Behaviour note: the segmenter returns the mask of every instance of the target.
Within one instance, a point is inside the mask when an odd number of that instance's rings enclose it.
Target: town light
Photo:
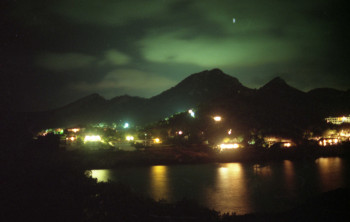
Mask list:
[[[72,137],[67,137],[66,140],[74,141],[75,139],[75,137],[71,136]]]
[[[99,142],[101,141],[101,137],[98,135],[87,135],[86,137],[85,135],[84,142],[84,143],[87,142]]]
[[[215,116],[213,117],[214,121],[218,122],[222,120],[221,116]]]
[[[221,150],[226,149],[235,149],[239,148],[239,144],[235,143],[222,143],[224,144],[220,144],[219,146]]]
[[[133,141],[134,139],[134,137],[132,136],[126,136],[126,140],[129,141]]]
[[[123,127],[124,128],[128,128],[129,127],[129,123],[126,122]]]
[[[80,129],[78,128],[73,128],[72,131],[73,132],[75,133],[80,131]]]
[[[188,114],[189,112],[190,116],[194,118],[195,117],[195,113],[191,108],[189,111],[188,109]]]
[[[159,138],[155,138],[154,140],[153,138],[153,142],[157,144],[161,143],[161,140]]]
[[[182,132],[181,130],[177,132],[179,134],[177,135],[182,135],[183,134],[183,130]]]
[[[291,143],[284,143],[283,146],[288,148],[291,147]]]

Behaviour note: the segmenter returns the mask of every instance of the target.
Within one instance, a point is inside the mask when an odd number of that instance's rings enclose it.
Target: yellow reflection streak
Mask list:
[[[110,170],[91,170],[91,176],[92,178],[96,178],[97,180],[97,182],[108,182],[108,181],[110,178]]]
[[[328,191],[330,190],[339,188],[339,183],[341,187],[342,186],[344,185],[343,175],[341,174],[342,170],[342,159],[338,157],[329,157],[325,158],[320,158],[315,161],[317,165],[319,170],[320,184],[321,191]]]
[[[216,187],[213,193],[210,194],[212,199],[211,200],[217,207],[217,209],[223,209],[224,212],[235,212],[239,214],[242,214],[250,212],[250,206],[248,202],[247,190],[243,170],[241,163],[228,163],[226,164],[222,164],[220,168],[218,168],[217,174]]]
[[[284,168],[284,172],[286,188],[291,192],[294,190],[295,186],[295,172],[293,162],[289,160],[284,160],[283,164]]]
[[[163,199],[168,200],[169,198],[169,185],[168,176],[167,172],[168,168],[167,166],[157,165],[159,166],[152,166],[151,169],[151,197],[156,200],[161,200]]]

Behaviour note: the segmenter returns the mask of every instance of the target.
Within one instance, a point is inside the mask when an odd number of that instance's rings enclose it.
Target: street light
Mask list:
[[[222,118],[221,116],[215,116],[213,117],[214,121],[219,122],[223,119]]]

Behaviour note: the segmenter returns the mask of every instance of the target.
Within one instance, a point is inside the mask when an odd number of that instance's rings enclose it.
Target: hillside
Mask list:
[[[320,121],[327,116],[350,112],[350,100],[349,91],[342,91],[331,89],[316,89],[306,93],[290,86],[282,79],[278,77],[273,79],[258,89],[251,89],[242,85],[238,79],[224,73],[218,69],[204,71],[190,75],[175,86],[149,99],[124,95],[108,100],[97,94],[90,95],[58,109],[45,112],[28,114],[26,118],[32,128],[43,127],[62,127],[101,122],[113,122],[128,121],[136,125],[151,123],[172,115],[172,114],[200,106],[208,112],[220,111],[220,109],[238,121],[236,122],[247,127],[270,127],[272,131],[286,128],[286,126],[298,129]]]

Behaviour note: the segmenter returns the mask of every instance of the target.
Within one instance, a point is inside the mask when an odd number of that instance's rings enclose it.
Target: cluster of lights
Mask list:
[[[324,139],[320,141],[319,140],[319,145],[321,146],[336,145],[340,142],[339,141],[336,137],[335,139]]]
[[[134,139],[134,137],[132,136],[126,136],[126,140],[129,141],[133,141]]]
[[[84,142],[84,143],[87,142],[99,142],[101,141],[101,137],[98,135],[87,135],[86,137],[85,135]]]
[[[73,132],[76,133],[80,131],[80,129],[78,128],[74,128],[72,129],[68,129],[69,132]]]
[[[76,138],[73,136],[69,137],[67,137],[66,140],[71,141],[75,141]]]
[[[222,143],[224,144],[220,144],[219,146],[221,150],[226,149],[235,149],[239,148],[239,144],[237,143]]]
[[[189,112],[187,113],[189,113],[191,117],[195,118],[195,112],[191,109],[187,111]]]

